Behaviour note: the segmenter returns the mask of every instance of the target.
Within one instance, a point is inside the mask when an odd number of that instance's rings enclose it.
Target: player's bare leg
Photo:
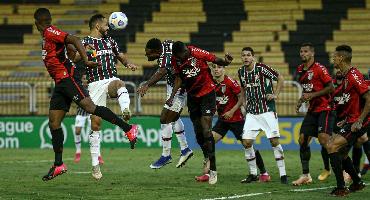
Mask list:
[[[325,133],[319,133],[318,135],[318,139],[321,146],[322,146],[321,153],[324,165],[324,169],[320,174],[318,177],[318,180],[323,181],[325,180],[331,175],[329,161],[329,156],[327,150],[327,144],[329,140],[330,137],[329,134]]]
[[[286,184],[288,184],[288,181],[286,173],[285,165],[283,148],[279,142],[279,138],[277,137],[273,138],[270,138],[270,143],[272,147],[279,171],[281,183]]]
[[[100,117],[106,121],[107,121],[118,126],[125,132],[125,136],[129,139],[131,147],[131,149],[134,149],[137,141],[136,138],[138,129],[136,125],[130,125],[125,122],[111,111],[110,109],[103,106],[98,106],[94,104],[90,97],[86,97],[79,102],[79,106],[89,113]]]
[[[108,86],[108,95],[112,98],[117,98],[117,100],[120,106],[123,118],[127,123],[130,120],[131,116],[131,112],[129,107],[130,105],[130,100],[128,91],[125,86],[125,84],[123,81],[119,80],[115,80],[111,82],[110,82]]]
[[[212,134],[212,117],[214,116],[201,116],[200,119],[202,129],[203,133],[204,141],[204,145],[206,146],[209,160],[210,162],[210,171],[209,176],[210,174],[209,180],[209,184],[216,184],[217,182],[217,171],[216,166],[215,147],[215,141]]]
[[[52,137],[52,142],[53,148],[55,155],[55,159],[54,163],[47,174],[43,176],[42,180],[47,181],[52,179],[59,175],[63,174],[63,173],[67,172],[67,168],[62,159],[63,149],[64,134],[61,126],[61,122],[62,122],[66,113],[66,111],[62,110],[49,110],[49,126]]]
[[[311,155],[310,147],[309,144],[311,140],[311,138],[310,136],[306,136],[302,133],[301,133],[299,138],[300,152],[300,157],[302,168],[302,175],[296,180],[291,183],[295,186],[303,185],[304,184],[308,184],[312,183],[312,179],[309,173],[309,162]]]
[[[343,175],[343,169],[350,175],[353,181],[349,189],[352,191],[362,190],[365,186],[361,179],[356,172],[351,159],[348,157],[348,153],[349,149],[347,139],[340,135],[336,134],[329,139],[327,148],[329,155],[332,169],[334,173],[336,178],[337,186],[331,193],[332,195],[339,196],[346,196],[350,191],[345,187],[345,183]]]

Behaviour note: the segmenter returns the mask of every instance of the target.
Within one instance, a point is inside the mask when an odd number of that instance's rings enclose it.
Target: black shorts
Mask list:
[[[218,120],[214,126],[213,126],[212,130],[223,137],[226,135],[229,130],[231,130],[235,137],[237,139],[240,141],[242,140],[242,136],[243,132],[244,124],[245,121],[231,122],[229,122],[218,119]]]
[[[86,90],[81,84],[80,82],[75,80],[74,78],[68,77],[61,80],[57,83],[56,84],[50,101],[50,105],[49,110],[63,110],[67,112],[69,111],[71,104],[72,100],[78,104],[84,98],[89,96],[87,91]]]
[[[323,111],[321,112],[308,112],[305,117],[302,123],[302,125],[300,131],[302,134],[313,137],[318,137],[318,133],[326,133],[330,135],[332,134],[335,121],[335,115],[336,117],[335,111]]]
[[[342,128],[341,127],[337,133],[338,134],[344,137],[347,141],[349,146],[351,146],[355,144],[358,138],[362,136],[370,130],[370,126],[368,125],[363,127],[363,128],[356,132],[351,132],[351,129],[352,123],[345,123]]]
[[[188,95],[187,98],[187,104],[190,117],[201,116],[213,116],[216,110],[216,93],[213,91],[211,91],[211,92],[205,95],[200,97],[196,97]]]

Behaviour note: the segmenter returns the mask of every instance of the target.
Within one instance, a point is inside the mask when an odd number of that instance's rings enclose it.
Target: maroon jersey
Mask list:
[[[222,115],[233,108],[237,103],[238,99],[237,95],[241,92],[241,89],[239,85],[236,81],[229,77],[225,75],[224,80],[220,83],[216,85],[216,96],[217,110],[219,118],[220,119],[224,121],[231,122],[243,121],[243,116],[239,107],[235,112],[231,119],[226,120]]]
[[[197,48],[193,46],[187,46],[190,52],[190,56],[187,60],[183,62],[178,62],[173,56],[171,61],[174,69],[174,73],[179,75],[183,82],[184,87],[190,96],[200,97],[205,95],[214,90],[215,86],[207,62],[215,62],[216,56],[204,50]]]
[[[337,114],[338,118],[345,119],[349,123],[353,123],[358,120],[363,108],[364,102],[362,99],[362,95],[368,91],[368,86],[364,80],[363,76],[359,70],[353,67],[347,72],[344,78],[342,83],[336,91],[334,100],[335,99],[337,104],[337,108],[340,107],[340,109],[337,109]]]
[[[314,63],[307,69],[309,70],[304,70],[304,65],[302,64],[297,68],[298,80],[303,88],[303,93],[311,93],[315,92],[320,91],[325,88],[325,85],[333,81],[327,70],[325,66],[324,66],[319,63]],[[309,101],[309,105],[308,112],[319,112],[331,110],[331,106],[330,104],[331,98],[330,94],[325,95],[313,98]]]
[[[42,56],[45,65],[50,75],[54,80],[55,82],[59,82],[61,79],[72,76],[74,67],[70,60],[66,58],[65,49],[65,39],[67,36],[69,34],[60,30],[54,26],[50,26],[45,29],[43,33]]]

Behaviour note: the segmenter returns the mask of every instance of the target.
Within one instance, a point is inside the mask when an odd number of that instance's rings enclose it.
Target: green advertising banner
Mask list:
[[[50,131],[48,125],[48,117],[0,117],[0,148],[52,148]],[[130,121],[130,123],[138,124],[139,129],[138,138],[139,141],[136,147],[153,147],[158,148],[162,146],[159,132],[160,126],[159,117],[133,117]],[[128,140],[124,135],[122,130],[116,126],[104,121],[102,127],[101,146],[109,148],[129,148],[129,144]],[[74,125],[75,121],[74,117],[66,117],[62,124],[62,128],[65,134],[64,143],[64,147],[74,147],[74,136],[75,130]],[[90,127],[86,124],[85,128],[81,131],[82,145],[84,147],[88,147],[88,136],[90,132]],[[177,141],[171,145],[178,147]]]

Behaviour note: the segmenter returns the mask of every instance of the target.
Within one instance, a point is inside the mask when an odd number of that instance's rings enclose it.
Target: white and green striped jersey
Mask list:
[[[82,42],[85,46],[90,44],[96,49],[95,55],[88,54],[89,59],[93,61],[97,62],[102,65],[100,65],[94,68],[87,68],[86,71],[87,79],[89,83],[101,80],[112,78],[117,76],[117,68],[116,70],[117,57],[120,52],[119,48],[116,42],[110,37],[95,38],[90,36],[86,36],[88,37],[83,38]]]
[[[273,81],[276,81],[278,79],[279,73],[272,68],[262,63],[256,63],[252,71],[247,71],[246,66],[242,66],[238,71],[238,73],[241,85],[244,88],[247,102],[247,107],[246,109],[247,113],[255,114],[259,114],[267,112],[276,112],[275,100],[267,101],[266,96],[268,94],[273,94]]]

